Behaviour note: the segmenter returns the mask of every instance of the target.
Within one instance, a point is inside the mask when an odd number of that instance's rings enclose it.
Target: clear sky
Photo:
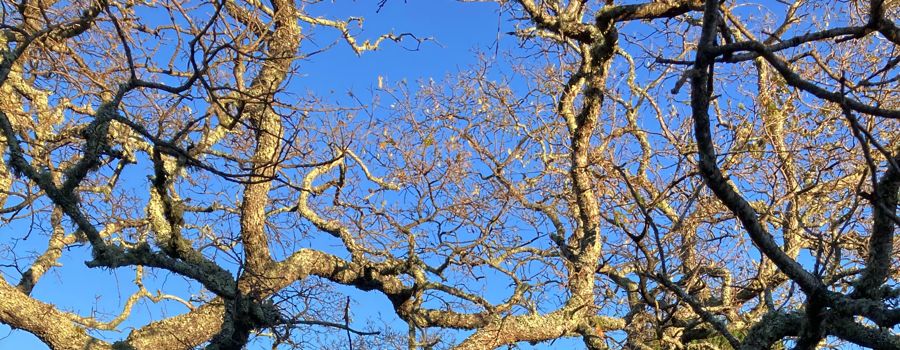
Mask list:
[[[432,37],[436,42],[423,42],[417,51],[409,51],[418,45],[412,40],[399,44],[383,42],[380,51],[365,53],[358,58],[345,43],[340,42],[330,50],[298,63],[300,76],[292,77],[289,89],[296,91],[309,90],[324,93],[334,91],[331,102],[354,103],[346,93],[351,90],[365,102],[371,88],[377,86],[380,77],[388,84],[405,79],[410,82],[430,78],[438,81],[476,62],[478,51],[494,52],[499,38],[499,50],[515,50],[519,42],[516,38],[502,35],[513,29],[513,23],[499,16],[497,3],[464,3],[448,0],[391,0],[376,14],[378,1],[324,1],[307,7],[308,13],[319,17],[345,19],[353,15],[366,18],[359,39],[373,38],[393,30],[395,34],[412,33],[421,38]],[[131,281],[135,277],[132,269],[124,268],[113,271],[85,268],[83,262],[90,259],[87,249],[83,247],[68,251],[59,262],[64,266],[56,268],[40,281],[32,295],[38,299],[88,317],[98,310],[117,314],[126,300],[136,289]],[[406,324],[395,316],[386,297],[376,292],[361,292],[351,288],[339,288],[357,302],[351,306],[356,325],[364,324],[366,320],[389,323],[394,329],[405,330]],[[121,332],[91,333],[110,342],[125,338],[132,327],[140,327],[151,321],[185,312],[187,308],[175,302],[164,302],[162,306],[158,304],[142,305],[134,308],[130,319],[119,327]],[[0,325],[0,349],[48,349],[36,337],[23,331],[11,331],[8,326]],[[148,278],[147,289],[182,290],[191,283],[178,276],[160,274],[156,279]],[[314,41],[304,41],[301,50],[309,53],[340,39],[337,32],[319,28]],[[578,339],[561,339],[552,343],[540,344],[535,349],[575,349],[584,347]],[[11,237],[23,237],[22,231],[28,229],[24,223],[0,228],[0,243]],[[321,239],[314,242],[316,248],[336,254],[345,253],[336,247],[340,242]],[[22,247],[39,252],[46,249],[46,238],[16,242]],[[509,294],[504,285],[494,290],[486,290],[488,300],[495,301]],[[19,276],[1,268],[10,283]],[[269,348],[259,343],[252,343],[250,349]],[[131,176],[143,178],[147,173],[134,171]],[[625,25],[626,31],[643,25]],[[526,344],[518,344],[523,348],[531,348]],[[457,339],[464,337],[466,333],[461,333]]]
[[[350,91],[367,96],[368,89],[378,84],[379,77],[395,82],[404,79],[411,81],[432,78],[437,81],[474,63],[477,50],[494,51],[499,36],[500,49],[514,48],[518,42],[515,38],[498,34],[510,32],[512,23],[498,17],[498,3],[462,3],[445,0],[390,1],[377,13],[376,1],[353,1],[324,2],[308,7],[309,13],[327,18],[346,18],[352,16],[363,16],[365,20],[361,38],[371,38],[394,30],[396,34],[409,32],[421,37],[433,37],[437,42],[423,42],[418,51],[406,50],[417,46],[413,40],[399,44],[383,42],[381,51],[365,53],[358,58],[345,43],[340,43],[330,50],[300,63],[300,71],[304,76],[292,78],[291,89],[307,89],[320,92],[335,91],[335,101],[349,101],[346,93]],[[40,281],[33,293],[33,297],[87,317],[98,310],[118,313],[128,296],[136,290],[131,282],[135,275],[129,268],[113,271],[85,268],[83,262],[90,258],[85,247],[72,249],[59,260],[62,264]],[[343,288],[360,303],[353,306],[354,318],[361,324],[365,319],[382,320],[400,329],[405,329],[405,324],[396,318],[387,299],[382,294],[359,292]],[[113,342],[126,337],[131,327],[139,327],[150,321],[183,312],[187,309],[176,303],[166,302],[162,308],[157,305],[135,307],[129,320],[119,327],[122,332],[103,332],[94,334]],[[23,331],[13,331],[5,325],[0,325],[0,349],[48,349],[36,337]],[[189,283],[181,278],[169,275],[147,283],[148,290],[164,287],[174,290]],[[336,32],[322,29],[317,32],[315,43],[323,47],[338,38]],[[46,240],[35,239],[18,243],[36,251],[46,250]],[[21,237],[20,231],[28,228],[14,225],[0,228],[0,235]],[[552,345],[542,345],[537,348],[571,348],[580,342],[560,340]],[[313,42],[305,41],[302,51],[314,51]],[[6,273],[7,280],[14,284],[19,275]],[[264,348],[259,343],[250,348]],[[504,290],[497,295],[508,295]]]

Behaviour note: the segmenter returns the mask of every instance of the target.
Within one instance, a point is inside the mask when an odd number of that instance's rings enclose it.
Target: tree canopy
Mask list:
[[[329,19],[328,11],[342,5],[303,0],[76,0],[2,1],[0,93],[0,323],[36,336],[51,349],[154,349],[333,348],[484,349],[533,345],[549,347],[558,339],[575,339],[587,349],[808,349],[854,345],[876,349],[900,349],[900,267],[895,240],[900,179],[900,69],[898,7],[891,1],[786,1],[751,3],[718,0],[582,1],[500,0],[494,6],[501,24],[497,46],[478,52],[475,63],[443,78],[379,80],[368,101],[355,94],[337,101],[293,81],[319,51],[351,49],[348,55],[370,55],[387,45],[430,45],[429,33],[361,33],[362,18]],[[87,313],[43,302],[37,292],[66,256],[84,261],[84,268],[113,273],[138,292],[122,297],[121,308]],[[364,291],[404,324],[353,321],[347,290]],[[137,306],[178,310],[133,327],[127,320]],[[401,1],[378,1],[370,6],[406,6]],[[186,282],[157,286],[168,277]]]

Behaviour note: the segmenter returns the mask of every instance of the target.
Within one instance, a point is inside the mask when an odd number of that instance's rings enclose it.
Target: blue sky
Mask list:
[[[381,51],[365,53],[358,58],[345,43],[339,43],[332,49],[299,63],[302,76],[292,78],[291,87],[313,90],[322,93],[334,90],[333,101],[350,101],[346,93],[351,90],[366,100],[368,89],[378,84],[379,76],[389,82],[434,78],[436,82],[475,62],[477,50],[494,50],[499,34],[511,31],[511,23],[498,18],[498,3],[464,3],[442,0],[412,0],[405,2],[389,1],[379,12],[375,1],[355,1],[325,2],[307,7],[310,13],[321,17],[346,19],[352,15],[366,18],[360,38],[372,38],[392,30],[396,33],[413,33],[419,37],[433,37],[437,42],[423,42],[417,51],[407,50],[417,45],[413,40],[398,44],[383,42]],[[86,248],[74,248],[60,259],[61,264],[42,279],[33,292],[35,298],[87,317],[98,309],[117,314],[126,300],[136,289],[133,284],[134,273],[130,268],[112,271],[85,268],[83,262],[90,258]],[[399,329],[405,329],[406,325],[395,317],[386,298],[377,292],[367,293],[341,288],[359,302],[353,309],[357,324],[363,324],[367,318],[384,321]],[[100,332],[93,335],[113,341],[126,337],[130,327],[139,327],[151,321],[187,311],[183,305],[165,301],[161,306],[140,304],[133,309],[131,318],[119,327],[122,332]],[[0,325],[0,349],[48,349],[36,337],[23,331],[11,331],[8,326]],[[147,278],[147,287],[152,293],[157,288],[180,290],[190,283],[175,275],[161,276],[157,279]],[[337,38],[336,32],[318,28],[315,43],[323,47]],[[21,231],[29,229],[24,224],[2,227],[0,234],[9,237],[22,237]],[[38,252],[46,248],[46,240],[33,239],[17,243]],[[500,36],[500,50],[513,47],[518,43],[513,37]],[[554,347],[570,348],[579,342],[556,341]],[[313,42],[305,41],[302,51],[316,50]],[[4,274],[10,283],[15,283],[17,274]],[[132,176],[145,176],[136,172]],[[263,348],[258,344],[250,348]]]
[[[516,48],[518,40],[501,34],[512,30],[512,23],[499,16],[497,3],[463,3],[446,0],[392,0],[378,13],[377,1],[326,1],[306,8],[315,16],[344,19],[353,16],[363,16],[365,20],[360,39],[376,37],[384,32],[413,33],[421,38],[432,37],[438,42],[423,42],[418,51],[408,51],[417,44],[411,40],[399,45],[384,41],[381,51],[365,53],[358,58],[345,43],[340,42],[332,49],[297,64],[302,75],[291,78],[290,90],[306,89],[323,94],[333,90],[332,102],[353,103],[347,94],[351,90],[365,102],[370,95],[369,89],[377,86],[380,76],[387,83],[433,78],[436,82],[476,62],[478,50],[493,52],[499,36],[500,50]],[[128,268],[112,271],[84,268],[82,263],[90,258],[85,248],[75,248],[60,260],[63,265],[42,279],[32,294],[38,299],[86,316],[96,309],[118,312],[127,297],[136,290],[132,282],[135,274]],[[356,324],[361,325],[368,319],[390,323],[395,329],[404,330],[406,325],[394,316],[387,298],[376,292],[360,292],[350,288],[339,288],[359,302],[352,307]],[[124,332],[104,332],[94,334],[111,341],[124,338],[131,327],[139,327],[153,320],[185,312],[184,306],[173,302],[166,302],[162,305],[136,306],[129,320],[119,328]],[[10,332],[8,327],[0,325],[0,349],[47,349],[34,335],[20,331]],[[173,275],[160,275],[158,279],[146,281],[148,289],[182,290],[191,283]],[[330,44],[338,38],[336,32],[318,28],[315,41],[304,41],[302,51],[309,52]],[[583,347],[577,339],[562,339],[551,344],[538,345],[540,349],[560,348],[567,349]],[[315,242],[317,248],[341,255],[340,241],[320,239]],[[497,283],[498,289],[488,290],[487,298],[493,301],[508,294],[504,283]],[[0,235],[24,236],[19,232],[28,228],[16,225],[0,228]],[[19,243],[40,252],[46,247],[46,240],[34,239]],[[636,23],[624,26],[625,33],[647,26]],[[142,179],[145,173],[135,171],[136,181]],[[260,343],[250,349],[264,348]],[[686,94],[677,97],[684,100]],[[7,281],[15,282],[7,275]]]

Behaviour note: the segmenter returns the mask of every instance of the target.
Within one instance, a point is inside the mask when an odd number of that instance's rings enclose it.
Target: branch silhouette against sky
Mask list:
[[[896,234],[900,188],[898,10],[893,1],[766,1],[754,3],[715,0],[617,1],[560,0],[331,2],[296,0],[80,0],[3,2],[0,42],[0,300],[0,347],[50,349],[493,349],[497,348],[678,349],[817,349],[826,347],[900,349],[900,286]]]

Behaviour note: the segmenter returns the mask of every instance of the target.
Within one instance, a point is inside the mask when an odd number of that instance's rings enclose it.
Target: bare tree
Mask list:
[[[415,36],[387,34],[363,44],[356,40],[361,19],[325,20],[307,12],[305,2],[275,1],[274,2],[4,2],[0,116],[6,159],[0,173],[3,225],[30,225],[47,243],[45,251],[29,255],[14,244],[31,233],[13,233],[2,247],[6,274],[0,280],[0,322],[36,335],[53,349],[240,349],[255,337],[269,337],[276,348],[333,347],[487,349],[579,337],[588,349],[810,349],[850,343],[876,349],[900,349],[895,231],[900,181],[896,46],[900,41],[892,3],[783,1],[770,5],[684,0],[629,4],[587,1],[500,1],[500,16],[513,24],[514,50],[483,52],[476,64],[443,81],[379,82],[373,103],[336,104],[292,85],[298,61],[316,53],[299,49],[312,27],[330,29],[357,54],[377,48],[383,40],[422,43]],[[71,247],[89,246],[88,268],[134,271],[139,292],[129,298],[121,314],[103,318],[64,311],[30,296],[39,281]],[[336,286],[378,292],[409,329],[353,326],[347,300]],[[181,302],[189,311],[132,329],[125,339],[111,344],[95,336],[97,331],[115,330],[141,300]],[[149,290],[142,283],[145,274],[179,275],[203,287],[192,299]],[[164,23],[141,21],[138,11],[159,11],[172,20]],[[324,330],[352,336],[311,341],[301,335]],[[339,242],[342,253],[328,253],[324,242]],[[457,342],[455,330],[474,331]]]
[[[270,329],[276,343],[291,342],[290,331],[309,326],[324,326],[366,335],[377,334],[352,329],[342,308],[330,304],[339,298],[312,277],[320,267],[333,272],[335,266],[314,266],[338,258],[315,251],[285,251],[293,247],[280,215],[296,215],[298,194],[312,191],[293,180],[297,170],[335,162],[349,152],[339,140],[316,141],[307,125],[306,113],[336,114],[341,110],[316,102],[314,97],[286,93],[285,89],[298,61],[318,52],[303,52],[298,47],[314,33],[303,26],[336,30],[338,39],[358,54],[376,49],[383,40],[417,39],[408,34],[386,34],[373,41],[356,41],[362,19],[324,20],[307,13],[305,2],[242,3],[228,0],[220,2],[3,2],[3,57],[0,80],[4,94],[0,116],[6,158],[2,178],[5,225],[28,220],[47,238],[46,251],[31,257],[16,249],[15,242],[31,234],[13,235],[5,246],[6,265],[21,274],[1,284],[2,323],[31,332],[53,349],[143,348],[148,349],[184,349],[206,344],[206,348],[241,349],[252,333]],[[89,268],[134,268],[139,291],[127,300],[119,316],[105,318],[81,315],[57,309],[29,296],[38,282],[70,248],[90,245]],[[181,302],[191,311],[132,330],[127,338],[112,344],[91,336],[91,330],[116,330],[140,300]],[[173,273],[195,281],[204,287],[192,300],[172,294],[152,293],[142,284],[147,270]],[[280,245],[282,259],[276,262],[272,249]],[[313,154],[309,149],[321,147],[327,151]]]

